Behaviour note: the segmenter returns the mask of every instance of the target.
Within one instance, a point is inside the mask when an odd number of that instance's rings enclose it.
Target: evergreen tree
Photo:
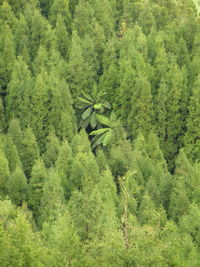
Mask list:
[[[199,108],[200,106],[198,102],[199,100],[198,94],[199,96],[199,90],[200,76],[198,76],[196,80],[193,88],[192,95],[190,99],[189,114],[187,121],[187,129],[184,140],[185,146],[186,147],[185,151],[188,156],[193,160],[199,161],[200,156],[199,147],[199,115],[200,113]]]
[[[1,97],[0,100],[0,133],[3,133],[5,129],[5,115],[3,103]]]
[[[64,80],[59,80],[58,76],[53,73],[50,73],[50,83],[49,88],[51,88],[51,100],[49,110],[50,108],[49,121],[49,128],[54,131],[57,136],[61,139],[65,139],[66,138],[70,141],[71,141],[73,136],[76,131],[76,128],[74,112],[72,105],[73,103],[71,95],[69,91],[69,89]]]
[[[9,164],[9,168],[10,172],[14,172],[17,167],[22,167],[18,151],[15,144],[14,143],[11,137],[8,136],[4,138],[4,152]]]
[[[31,35],[30,38],[30,53],[31,59],[34,59],[37,53],[39,46],[43,46],[48,50],[55,48],[56,44],[56,37],[55,32],[52,28],[49,23],[41,14],[38,9],[34,9],[30,6],[28,10],[26,12],[25,16],[29,26]]]
[[[69,57],[68,70],[68,78],[69,88],[71,93],[74,98],[77,98],[80,94],[81,90],[87,90],[88,92],[92,89],[94,82],[93,78],[94,74],[93,69],[92,71],[91,67],[88,62],[84,62],[83,53],[80,39],[76,31],[73,31],[72,35],[72,39],[71,50]]]
[[[76,229],[72,219],[68,211],[65,211],[62,215],[58,214],[56,221],[49,225],[45,224],[43,230],[44,235],[46,239],[46,243],[52,250],[52,259],[54,257],[55,265],[60,266],[84,266],[84,260],[83,249],[80,242],[80,238],[78,237]]]
[[[55,25],[57,20],[58,16],[61,15],[64,21],[65,25],[68,28],[66,29],[71,29],[70,20],[71,18],[69,10],[69,6],[68,0],[53,0],[50,9],[50,14],[49,18],[52,24]]]
[[[45,164],[47,168],[54,167],[56,160],[57,160],[60,148],[60,143],[55,134],[52,134],[47,137],[46,150],[44,154],[43,155],[43,159]]]
[[[22,56],[23,58],[26,62],[28,65],[30,62],[30,31],[26,19],[23,14],[20,14],[20,16],[17,22],[15,27],[15,31],[14,40],[16,48],[16,53],[18,56]]]
[[[34,88],[32,94],[30,108],[31,116],[30,114],[31,119],[30,120],[31,126],[33,130],[39,145],[41,151],[44,151],[45,147],[45,138],[48,134],[49,128],[48,130],[49,116],[50,116],[49,111],[49,105],[50,97],[48,85],[48,80],[49,78],[47,72],[44,70],[36,76],[36,79]]]
[[[173,63],[173,65],[171,65],[170,69],[166,75],[166,81],[168,90],[167,95],[166,109],[167,113],[166,128],[166,140],[163,146],[164,154],[169,164],[169,168],[173,170],[174,166],[173,160],[175,155],[177,154],[178,150],[182,145],[183,141],[183,137],[185,126],[185,116],[186,112],[184,106],[185,108],[185,87],[184,83],[183,74],[176,64]],[[172,64],[173,59],[171,63]]]
[[[27,200],[27,191],[28,187],[25,175],[20,167],[16,167],[16,168],[11,174],[8,180],[7,186],[10,199],[12,200],[14,204],[18,205],[22,204],[22,202]]]
[[[56,25],[56,31],[57,43],[58,49],[63,57],[67,59],[69,55],[69,48],[70,40],[66,27],[64,23],[64,21],[63,17],[59,14],[57,18]]]
[[[64,190],[64,192],[65,198],[69,198],[68,192],[69,188],[68,189],[69,180],[71,172],[72,165],[73,161],[73,157],[71,148],[68,142],[67,141],[63,141],[60,148],[57,160],[56,161],[55,167],[61,180],[61,184]]]
[[[14,65],[11,80],[9,84],[8,85],[8,96],[6,97],[7,105],[6,104],[7,109],[6,111],[8,120],[9,120],[15,117],[19,119],[22,128],[24,128],[29,125],[30,121],[30,99],[32,88],[32,79],[30,71],[28,68],[27,64],[25,62],[22,58],[23,57],[18,57],[18,58]]]
[[[31,171],[35,161],[36,160],[39,158],[39,151],[37,143],[34,135],[31,129],[32,128],[28,128],[24,130],[22,144],[21,142],[21,146],[18,151],[19,151],[19,153],[23,168],[23,170],[27,177],[30,178]]]
[[[0,189],[1,195],[5,197],[5,196],[7,193],[7,185],[10,173],[9,170],[9,165],[4,153],[3,150],[0,149]]]
[[[48,174],[48,179],[45,181],[39,207],[38,208],[39,215],[37,219],[39,227],[43,226],[44,222],[48,222],[53,223],[56,219],[59,213],[60,213],[64,212],[65,208],[64,201],[64,194],[63,189],[61,185],[60,178],[55,170],[51,169],[50,170]]]
[[[134,90],[134,94],[131,100],[131,103],[132,107],[130,111],[130,113],[128,117],[128,129],[132,136],[136,137],[138,133],[142,133],[143,135],[147,135],[147,133],[153,129],[154,117],[153,112],[152,99],[151,88],[149,82],[143,77],[141,77],[136,80],[136,82]]]
[[[47,177],[47,171],[43,162],[41,159],[39,159],[35,161],[35,162],[32,169],[30,182],[29,184],[28,199],[28,203],[32,211],[36,221],[37,223],[40,214],[39,213],[39,208],[41,204],[41,199],[43,194],[44,186],[45,181],[46,183]]]
[[[2,25],[0,32],[0,40],[1,38],[0,47],[0,90],[1,92],[5,92],[7,87],[8,82],[10,81],[11,73],[13,68],[13,64],[15,59],[15,48],[13,40],[13,35],[11,30],[9,26],[7,25]]]

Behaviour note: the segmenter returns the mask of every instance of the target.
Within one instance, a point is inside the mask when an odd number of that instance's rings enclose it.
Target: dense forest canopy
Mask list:
[[[200,28],[199,1],[185,0],[0,0],[0,206],[0,266],[27,267],[57,266],[92,267],[176,266],[181,267],[200,267]]]

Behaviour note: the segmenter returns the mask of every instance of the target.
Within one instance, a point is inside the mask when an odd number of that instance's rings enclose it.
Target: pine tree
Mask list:
[[[50,8],[52,4],[53,0],[40,0],[39,3],[40,1],[40,6],[42,13],[45,17],[49,17],[50,9]]]
[[[9,128],[8,132],[10,137],[11,137],[14,144],[16,145],[18,152],[19,153],[22,146],[22,142],[23,136],[21,129],[20,124],[18,119],[12,119],[9,124]]]
[[[74,18],[73,23],[74,28],[78,33],[81,39],[86,33],[92,33],[92,20],[94,17],[94,11],[92,6],[89,1],[81,0],[80,0],[76,6],[74,14]]]
[[[18,118],[20,122],[22,128],[24,128],[29,125],[30,121],[30,98],[33,85],[31,74],[31,73],[22,57],[18,57],[18,58],[13,68],[13,71],[10,83],[8,85],[8,95],[6,98],[6,111],[7,119],[9,120],[13,118]]]
[[[56,29],[57,45],[58,49],[60,52],[61,56],[62,56],[67,59],[69,55],[69,48],[70,40],[66,27],[64,23],[64,21],[63,17],[59,14],[57,18],[56,25]]]
[[[37,223],[40,214],[39,213],[39,208],[41,204],[41,200],[43,193],[44,187],[44,183],[46,182],[48,175],[47,176],[47,171],[43,162],[41,159],[39,159],[35,161],[35,162],[32,169],[30,181],[29,186],[28,199],[28,203],[33,213],[34,217]]]
[[[199,223],[200,215],[200,211],[198,206],[194,204],[191,204],[188,213],[183,215],[180,219],[180,228],[181,232],[185,233],[190,234],[190,235],[194,241],[198,246],[199,248],[200,243],[200,239],[199,226],[198,221]]]
[[[51,169],[50,170],[48,174],[48,179],[45,181],[39,207],[38,208],[39,215],[37,219],[39,227],[43,226],[44,222],[49,222],[51,223],[57,219],[58,213],[60,213],[64,212],[65,208],[64,201],[64,196],[63,187],[62,189],[60,178],[55,170]]]
[[[94,84],[94,82],[93,78],[94,74],[92,69],[88,62],[84,62],[83,53],[81,45],[81,41],[76,31],[73,31],[72,35],[72,39],[71,50],[69,57],[68,70],[68,78],[69,88],[71,93],[74,98],[76,98],[81,95],[80,94],[81,90],[86,90],[89,92],[92,88]]]
[[[11,74],[13,68],[13,64],[15,59],[15,48],[13,40],[13,35],[11,30],[9,26],[7,25],[3,25],[1,28],[0,33],[0,37],[1,41],[0,46],[0,87],[1,92],[5,92],[6,90],[7,84],[10,80]]]
[[[168,89],[167,93],[166,112],[167,110],[166,129],[166,140],[163,146],[164,154],[169,164],[169,167],[172,171],[174,167],[174,158],[178,151],[178,150],[182,145],[183,141],[183,137],[185,126],[185,115],[187,111],[185,111],[185,91],[186,89],[184,84],[183,73],[179,68],[175,62],[173,64],[173,58],[170,64],[170,69],[166,75],[166,84]]]
[[[11,244],[11,248],[9,258],[10,258],[9,263],[11,263],[11,266],[45,266],[45,264],[50,264],[49,259],[48,253],[48,249],[44,247],[40,238],[37,233],[33,232],[31,224],[28,220],[24,207],[15,212],[15,214],[11,213],[7,216],[11,218],[7,222],[4,218],[4,222],[8,225],[6,229],[6,235]],[[1,205],[2,207],[2,202]]]
[[[142,225],[147,224],[156,227],[156,226],[163,227],[165,224],[167,220],[167,218],[165,212],[163,208],[156,209],[156,208],[153,202],[150,197],[146,194],[144,194],[139,208],[138,215],[139,220]]]
[[[10,136],[6,136],[4,139],[4,152],[9,164],[9,168],[10,172],[14,172],[17,167],[22,167],[22,166],[19,155],[18,151],[15,144]]]
[[[25,15],[27,21],[29,25],[31,34],[30,39],[30,53],[31,59],[32,61],[35,57],[37,53],[38,47],[43,46],[48,50],[55,48],[56,44],[56,37],[55,32],[52,28],[47,20],[40,14],[39,10],[31,7],[27,11]]]
[[[2,98],[0,98],[0,133],[3,133],[5,129],[5,115],[4,108],[2,100]]]
[[[80,239],[77,234],[76,228],[70,215],[68,211],[66,211],[62,214],[58,214],[56,221],[51,224],[45,224],[43,230],[44,235],[46,239],[46,243],[52,250],[52,258],[54,258],[55,264],[58,266],[68,266],[72,265],[79,266],[84,266],[84,259],[83,250],[81,246]]]
[[[67,30],[70,30],[71,28],[71,16],[70,16],[68,0],[53,0],[52,3],[50,10],[50,14],[49,18],[52,24],[55,25],[57,20],[58,16],[61,15],[64,21],[65,25],[67,28]]]
[[[17,21],[17,18],[16,18],[14,13],[13,13],[11,5],[6,1],[3,1],[3,3],[0,3],[1,4],[0,7],[0,23],[1,27],[3,25],[7,25],[12,29],[13,29]]]
[[[139,77],[136,81],[135,87],[134,90],[134,94],[131,100],[131,103],[132,107],[130,111],[130,113],[128,117],[128,129],[132,136],[136,137],[138,133],[142,133],[144,136],[148,134],[147,133],[153,129],[154,117],[153,112],[152,99],[151,88],[149,83],[145,77]]]
[[[69,91],[69,89],[64,80],[60,80],[58,76],[52,72],[51,74],[50,72],[50,80],[49,89],[51,89],[51,100],[49,109],[51,110],[49,117],[49,128],[53,131],[55,131],[55,134],[61,139],[65,139],[65,138],[70,141],[71,141],[73,136],[76,131],[76,126],[74,112],[72,105],[73,103],[71,95]]]
[[[49,108],[50,97],[48,85],[49,78],[47,72],[44,70],[36,76],[35,86],[34,87],[31,98],[30,111],[31,115],[30,116],[30,120],[31,126],[33,130],[39,145],[39,146],[42,152],[45,148],[45,138],[48,134],[49,118],[50,117]]]
[[[198,76],[195,82],[190,100],[189,111],[189,115],[187,121],[187,129],[184,140],[185,146],[186,147],[185,151],[188,156],[193,160],[195,161],[199,161],[200,156],[199,145],[199,116],[200,112],[199,107],[200,107],[199,102],[199,90],[200,76]]]
[[[18,149],[24,172],[29,179],[30,177],[31,171],[35,161],[36,160],[39,158],[39,151],[37,143],[33,132],[31,129],[32,128],[28,128],[24,130],[23,134],[23,138],[21,144],[21,145]]]
[[[58,157],[56,161],[55,167],[61,180],[61,184],[64,190],[64,194],[65,198],[69,199],[68,190],[69,179],[70,177],[73,160],[72,150],[68,142],[67,141],[63,141],[63,142],[61,145]]]
[[[30,62],[30,31],[26,19],[23,14],[20,14],[20,16],[17,22],[15,27],[15,31],[14,40],[16,48],[16,55],[18,56],[22,56],[23,58],[26,62],[28,65]]]
[[[4,153],[0,148],[0,191],[2,196],[3,196],[4,198],[7,193],[7,185],[10,173],[9,170],[9,165]]]
[[[18,205],[22,204],[22,202],[27,200],[27,193],[28,187],[26,178],[21,168],[20,167],[16,167],[16,168],[11,174],[9,178],[7,183],[8,193],[10,198],[14,204]]]
[[[108,263],[112,266],[119,266],[123,263],[120,258],[123,252],[123,241],[122,236],[118,229],[117,224],[115,209],[113,206],[113,203],[110,198],[103,200],[103,194],[101,194],[101,185],[95,185],[91,179],[85,179],[82,192],[75,190],[72,195],[68,204],[70,212],[76,226],[77,231],[80,236],[81,240],[88,243],[89,251],[93,256],[99,265],[103,265]],[[98,251],[100,251],[102,256],[99,257]],[[111,251],[115,250],[115,255]]]
[[[54,167],[56,160],[57,160],[60,148],[60,143],[58,139],[55,135],[56,134],[50,134],[47,138],[46,149],[45,153],[43,155],[43,159],[45,164],[47,168]]]

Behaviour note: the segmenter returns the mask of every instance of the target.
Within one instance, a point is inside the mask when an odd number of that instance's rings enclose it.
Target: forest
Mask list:
[[[184,0],[0,0],[0,266],[5,267],[187,267],[200,267],[200,261],[200,1]]]

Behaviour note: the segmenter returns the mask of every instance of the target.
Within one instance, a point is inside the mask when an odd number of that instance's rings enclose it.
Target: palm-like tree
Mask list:
[[[95,129],[98,125],[97,115],[99,114],[103,114],[104,113],[106,109],[110,109],[111,107],[109,103],[109,102],[104,100],[104,96],[107,94],[105,92],[99,91],[98,91],[96,87],[91,95],[90,95],[86,93],[83,91],[82,92],[83,97],[79,97],[78,100],[79,101],[76,106],[76,107],[82,111],[79,123],[79,128],[85,128],[85,129],[89,126],[93,129]]]
[[[92,140],[92,147],[93,149],[99,145],[103,145],[104,147],[116,140],[120,128],[121,128],[119,119],[117,117],[114,111],[112,111],[110,115],[110,118],[106,117],[107,116],[97,114],[97,119],[100,123],[102,125],[106,126],[106,127],[95,130],[90,133],[91,136],[94,136]]]

